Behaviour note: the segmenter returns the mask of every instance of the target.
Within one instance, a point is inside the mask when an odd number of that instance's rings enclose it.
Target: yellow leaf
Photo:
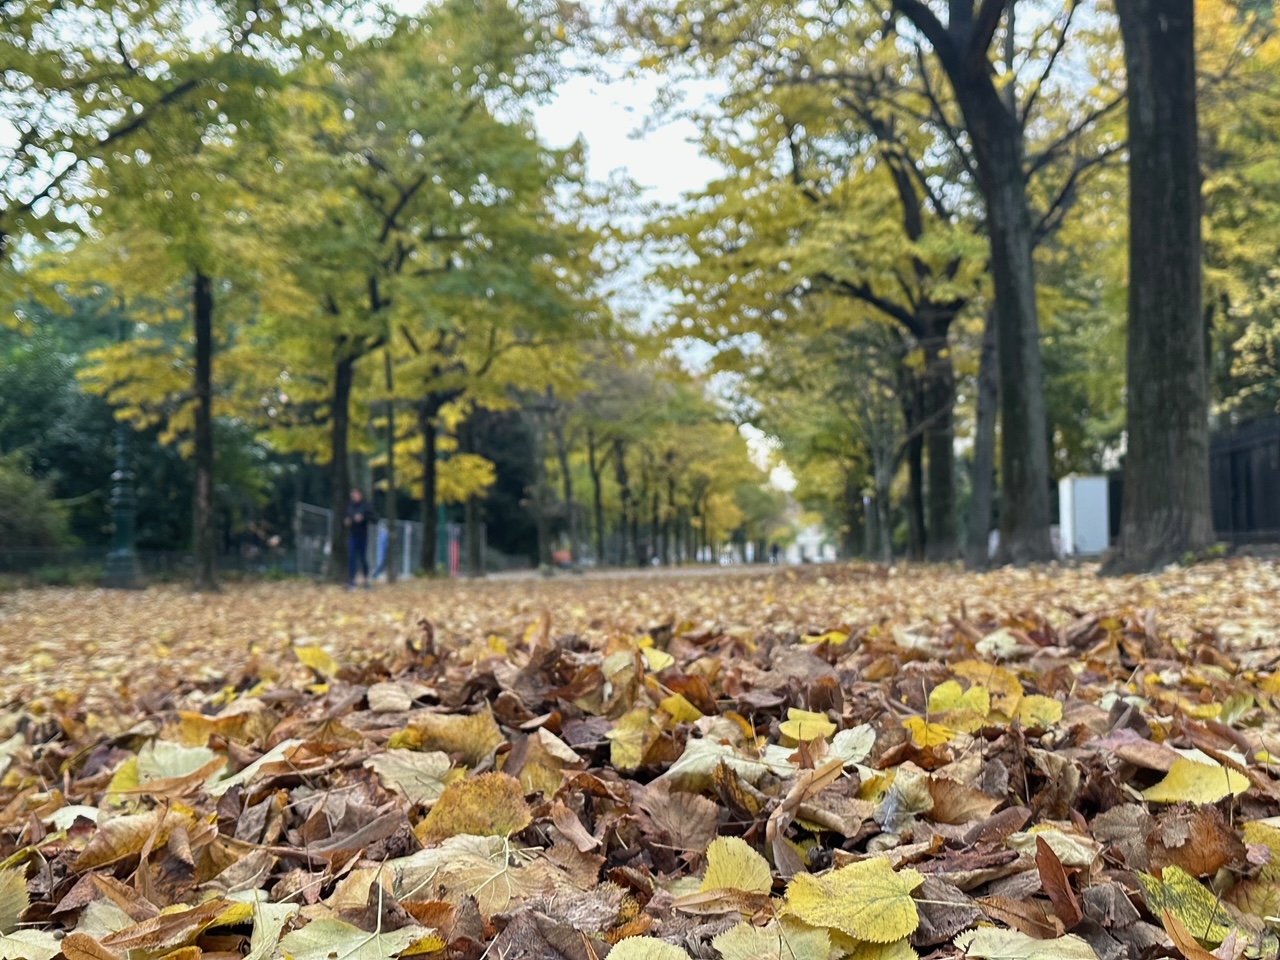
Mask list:
[[[293,648],[296,657],[303,665],[311,669],[321,676],[332,679],[341,669],[337,661],[319,646],[298,646]]]
[[[953,729],[970,733],[979,729],[985,724],[990,708],[990,696],[986,688],[975,684],[965,692],[957,681],[948,680],[931,691],[928,703],[929,714]]]
[[[708,846],[707,855],[708,867],[700,888],[704,892],[719,889],[731,889],[753,893],[768,894],[772,888],[772,876],[768,861],[742,839],[735,837],[719,837]]]
[[[637,707],[622,717],[606,736],[611,742],[611,763],[617,769],[624,772],[634,771],[642,764],[645,752],[660,732],[654,722],[650,711],[643,707]]]
[[[688,953],[681,949],[660,939],[649,937],[629,937],[621,941],[609,951],[610,960],[690,960]]]
[[[392,736],[388,743],[389,749],[406,748],[418,750],[436,750],[460,755],[467,766],[475,767],[485,760],[506,740],[488,708],[479,713],[470,715],[444,714],[427,714],[405,730]]]
[[[877,857],[845,866],[820,877],[800,874],[793,878],[787,890],[787,911],[812,926],[831,927],[853,938],[878,944],[887,944],[908,937],[919,924],[919,914],[910,894],[925,878],[913,868],[895,872],[886,858]]]
[[[807,711],[795,708],[788,708],[788,720],[781,723],[779,728],[782,735],[798,742],[828,737],[836,732],[837,726],[829,720],[825,714]]]
[[[423,843],[431,843],[461,834],[480,836],[508,836],[525,828],[533,820],[519,781],[507,774],[492,772],[456,782],[448,786],[415,831]]]
[[[1217,763],[1204,763],[1180,757],[1173,762],[1165,778],[1143,792],[1143,796],[1149,801],[1165,803],[1189,802],[1194,803],[1213,803],[1229,795],[1241,795],[1251,786],[1248,778],[1234,770]]]
[[[810,927],[789,917],[784,917],[781,921],[773,920],[763,927],[758,927],[748,922],[743,922],[714,938],[712,944],[724,960],[824,960],[832,954],[829,933],[824,929]]]
[[[17,926],[20,916],[26,911],[30,903],[27,884],[22,869],[0,869],[0,934],[9,933]]]
[[[286,935],[279,943],[280,950],[288,960],[383,960],[408,951],[425,938],[439,944],[432,949],[442,949],[444,944],[432,929],[416,926],[410,926],[387,932],[369,933],[353,925],[337,919],[318,919]]]
[[[695,722],[702,718],[703,714],[682,695],[677,693],[667,697],[660,701],[659,705],[661,709],[671,716],[672,720],[677,723],[686,722]]]
[[[1017,707],[1017,716],[1022,726],[1030,728],[1047,728],[1060,721],[1063,715],[1063,708],[1061,702],[1055,699],[1040,695],[1029,695],[1021,698]]]
[[[582,759],[569,746],[545,728],[541,728],[528,738],[524,764],[520,768],[518,777],[526,794],[541,793],[548,797],[552,796],[559,788],[563,780],[565,767],[581,765]]]
[[[955,737],[957,731],[943,724],[928,722],[923,717],[910,717],[902,722],[904,728],[908,730],[912,740],[918,748],[927,748],[945,744]]]
[[[832,939],[837,947],[848,948],[842,960],[920,960],[917,952],[912,948],[908,939],[898,940],[888,944],[879,944],[850,940],[838,934]]]
[[[928,702],[928,707],[930,714],[944,713],[955,710],[962,710],[975,712],[985,715],[990,706],[990,697],[986,688],[975,684],[965,691],[956,680],[949,680],[937,686],[931,691]]]
[[[412,804],[428,805],[438,800],[453,777],[452,764],[447,754],[438,751],[424,752],[398,749],[384,751],[365,761],[364,766],[377,774],[384,787],[402,796]]]
[[[665,651],[651,647],[642,647],[641,652],[646,662],[648,669],[654,672],[660,672],[674,664],[676,659]]]
[[[835,630],[831,630],[818,635],[803,636],[802,642],[806,644],[815,644],[828,643],[835,646],[841,645],[848,641],[849,634],[843,631]]]
[[[1194,932],[1197,939],[1217,945],[1225,939],[1234,927],[1233,922],[1212,891],[1180,867],[1170,865],[1164,867],[1160,879],[1142,872],[1137,875],[1152,913],[1158,917],[1166,910],[1175,915],[1186,928]]]
[[[1014,710],[1023,693],[1022,685],[1014,673],[1007,669],[992,663],[975,660],[969,660],[954,664],[951,668],[953,674],[987,689],[992,699],[991,707],[1007,714]]]
[[[1089,944],[1079,937],[1072,935],[1046,940],[1038,940],[1018,931],[990,928],[984,928],[961,934],[954,943],[966,956],[982,960],[1097,960],[1097,955]]]

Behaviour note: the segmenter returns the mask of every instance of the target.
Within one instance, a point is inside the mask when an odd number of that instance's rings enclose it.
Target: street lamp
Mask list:
[[[134,475],[128,468],[126,457],[127,426],[121,421],[117,421],[115,435],[115,468],[112,474],[111,516],[113,529],[112,548],[107,557],[102,586],[114,589],[141,589],[144,585],[136,548],[136,498],[133,484]],[[127,340],[127,327],[122,321],[120,329],[120,342]]]

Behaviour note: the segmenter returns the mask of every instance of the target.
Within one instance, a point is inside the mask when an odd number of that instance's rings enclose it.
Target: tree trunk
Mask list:
[[[354,358],[340,354],[335,366],[330,415],[331,425],[331,475],[332,481],[330,579],[343,584],[348,578],[348,532],[345,522],[350,486],[348,451],[350,404],[354,375]]]
[[[387,491],[384,514],[388,535],[388,553],[386,559],[386,572],[388,583],[396,582],[397,569],[400,553],[397,549],[397,485],[395,465],[395,454],[396,434],[393,369],[389,344],[384,351],[384,364],[385,384],[388,395],[386,406],[387,425],[386,430],[387,456]]]
[[[605,532],[602,490],[602,466],[599,461],[594,430],[588,430],[587,436],[588,448],[588,462],[592,485],[594,533],[595,541],[596,565],[605,565]]]
[[[437,456],[437,429],[435,419],[438,408],[429,397],[421,402],[418,409],[418,425],[423,441],[421,460],[423,476],[423,491],[420,517],[423,530],[423,539],[420,558],[423,569],[427,576],[435,576],[438,564],[438,551]]]
[[[994,32],[976,29],[974,0],[951,0],[949,25],[944,28],[929,5],[919,0],[893,0],[894,6],[927,36],[952,85],[968,135],[984,200],[996,300],[1001,413],[1002,551],[1017,565],[1054,559],[1049,532],[1050,475],[1033,254],[1033,235],[1023,155],[1024,130],[1010,90],[1005,96],[997,89],[987,47]],[[984,3],[980,12],[1013,6]]]
[[[571,561],[574,566],[578,565],[579,557],[577,515],[573,481],[570,469],[569,450],[562,424],[556,424],[553,428],[553,438],[555,443],[557,458],[562,474],[562,493],[566,508]]]
[[[994,486],[996,426],[999,401],[999,385],[997,352],[996,321],[993,310],[988,310],[982,341],[979,366],[974,449],[966,550],[966,567],[971,570],[985,570],[989,564],[989,533],[991,526]]]
[[[1117,551],[1106,567],[1112,573],[1154,570],[1211,545],[1214,539],[1209,486],[1208,397],[1201,284],[1201,190],[1198,166],[1193,0],[1117,0],[1128,78],[1130,222],[1130,270],[1127,375],[1128,430],[1120,537]]]
[[[479,578],[485,575],[479,499],[473,495],[467,498],[464,510],[467,568],[468,576]],[[469,418],[463,425],[460,438],[463,452],[474,453],[474,424]]]
[[[663,519],[662,540],[663,564],[671,567],[676,561],[672,527],[676,516],[676,482],[673,474],[669,474],[667,480],[667,507],[666,514]]]
[[[651,562],[656,557],[660,557],[660,512],[661,496],[657,477],[655,477],[652,489],[651,500],[651,520],[650,545],[647,559]]]
[[[195,378],[194,391],[196,399],[194,434],[195,456],[195,488],[193,510],[194,589],[198,591],[214,591],[218,589],[216,574],[213,479],[215,455],[212,411],[213,299],[212,284],[209,277],[197,269],[194,277],[193,292],[193,312],[195,339]]]
[[[626,466],[625,445],[622,440],[614,440],[615,478],[620,490],[620,533],[619,566],[627,566],[629,553],[627,547],[628,534],[630,529],[634,549],[634,522],[628,473]]]
[[[1049,533],[1050,510],[1050,480],[1041,354],[1040,350],[1032,228],[1022,156],[1022,127],[990,82],[985,57],[980,60],[980,76],[951,77],[971,137],[986,205],[997,316],[998,367],[1000,372],[1002,509],[1001,516],[1001,549],[1016,565],[1049,561],[1054,556]]]
[[[924,444],[927,456],[927,514],[926,557],[934,561],[947,561],[955,558],[957,547],[954,465],[954,418],[955,380],[954,368],[947,342],[948,331],[955,315],[949,311],[926,318],[926,338],[922,341],[926,365],[923,376]]]

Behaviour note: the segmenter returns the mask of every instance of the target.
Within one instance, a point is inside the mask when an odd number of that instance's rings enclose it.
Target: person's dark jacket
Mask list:
[[[376,522],[376,514],[369,502],[363,500],[359,502],[349,502],[348,509],[349,531],[353,537],[363,539],[367,537],[369,527]]]

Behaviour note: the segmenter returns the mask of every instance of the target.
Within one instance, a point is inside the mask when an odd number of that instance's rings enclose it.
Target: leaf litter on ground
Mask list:
[[[1275,957],[1280,949],[1280,664],[1276,566],[1258,560],[1235,560],[1148,577],[1101,582],[1087,568],[966,575],[942,568],[831,567],[781,571],[459,584],[416,583],[354,596],[302,583],[244,586],[210,598],[159,588],[140,593],[32,591],[7,596],[0,607],[3,707],[0,711],[0,960],[275,960],[381,960],[388,957],[793,960],[951,958]]]

